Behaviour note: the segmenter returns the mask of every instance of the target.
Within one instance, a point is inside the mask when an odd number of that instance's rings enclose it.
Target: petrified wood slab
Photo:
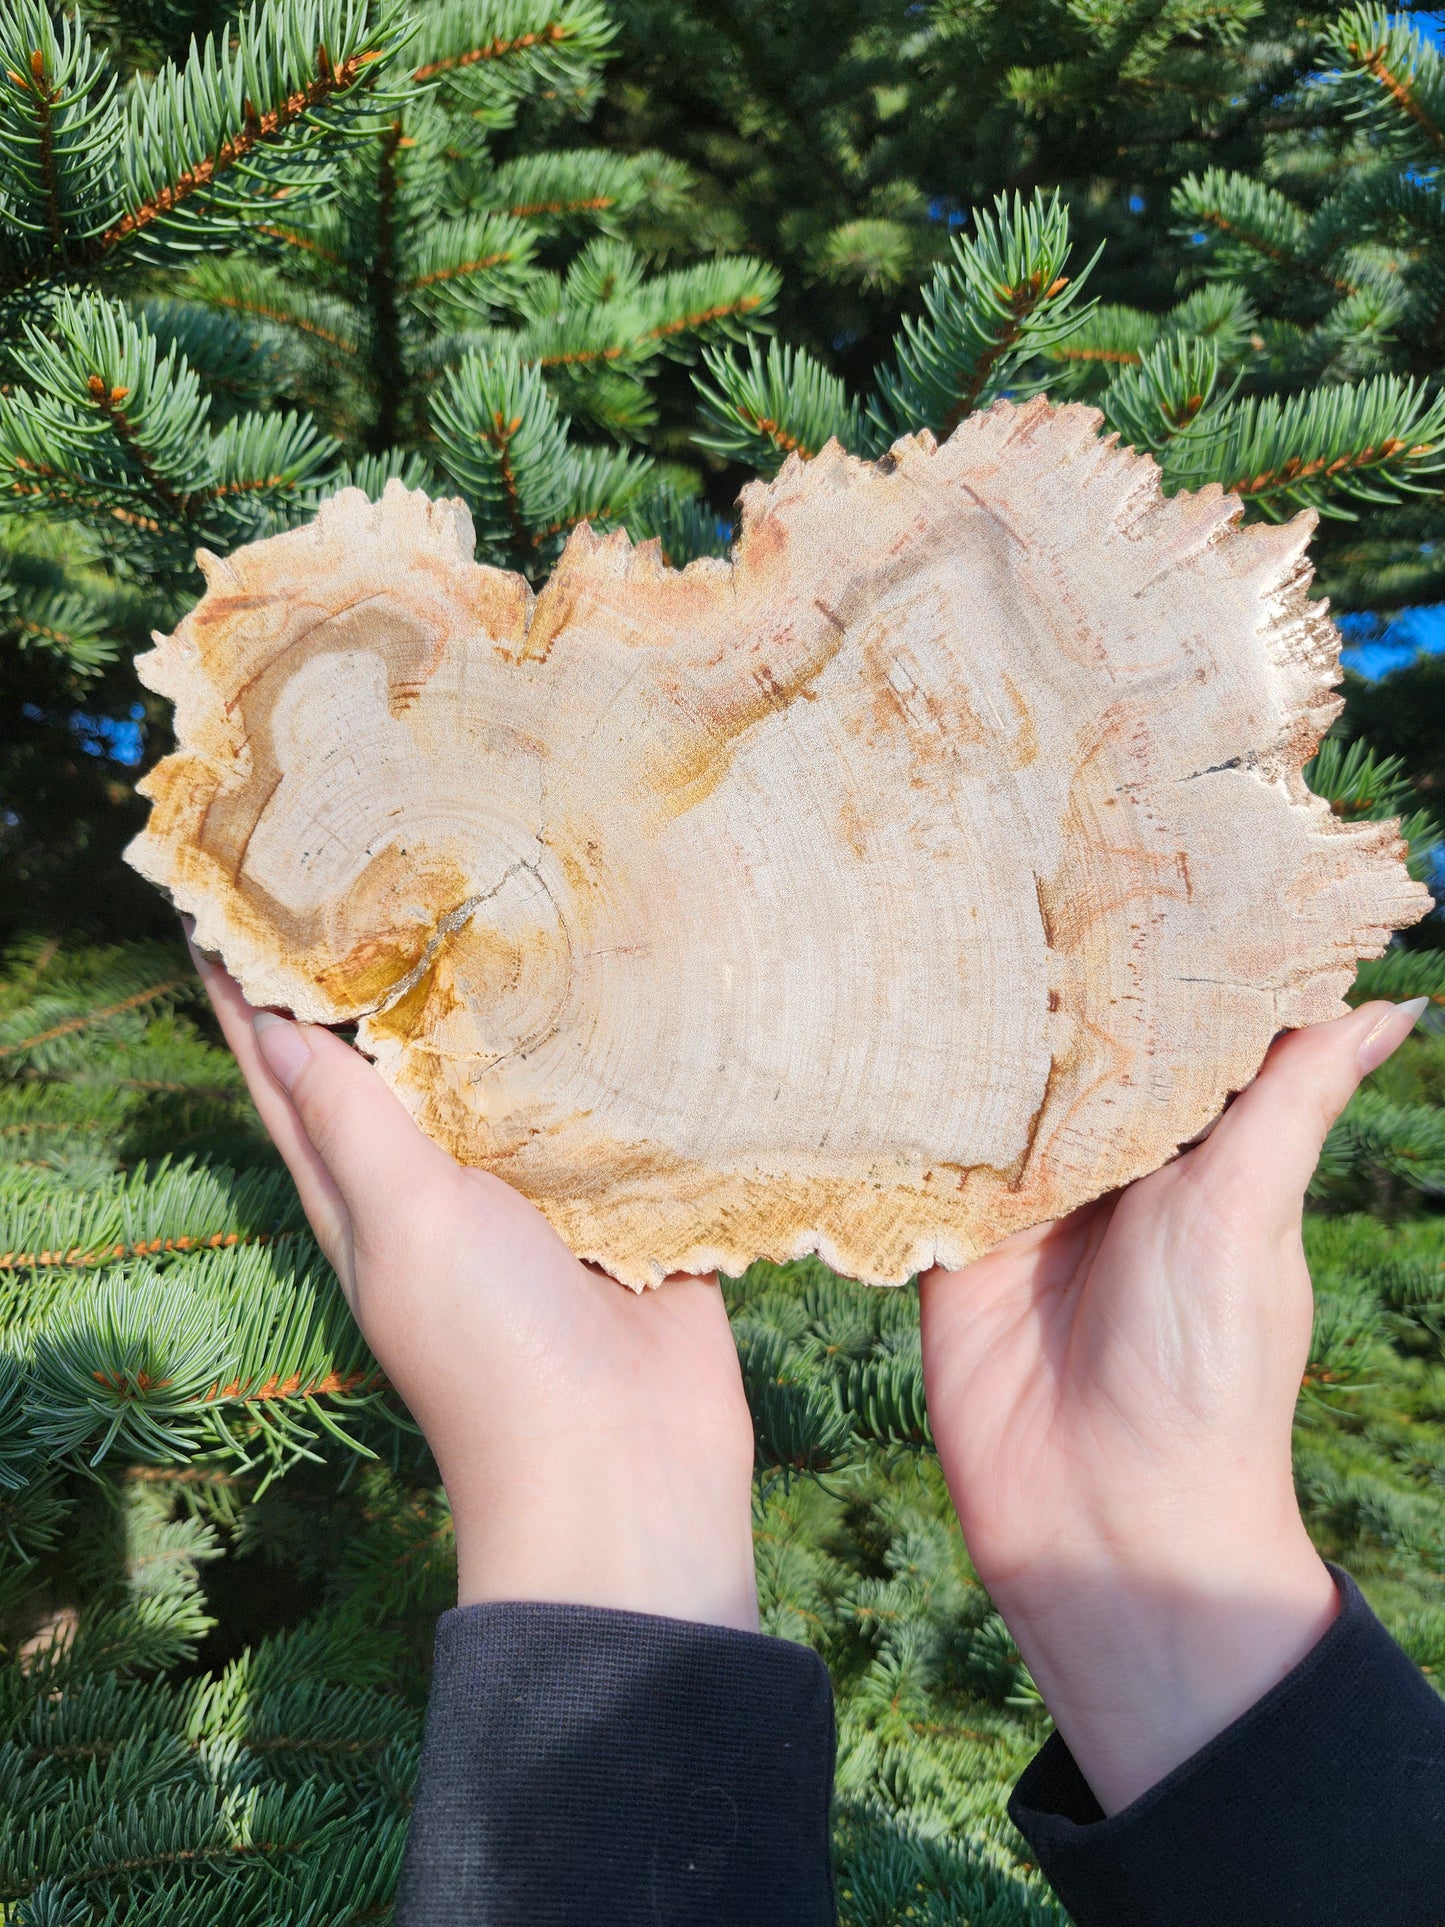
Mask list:
[[[1428,908],[1391,825],[1340,823],[1299,773],[1336,710],[1338,633],[1307,595],[1309,514],[1283,527],[1241,527],[1239,503],[1216,488],[1164,500],[1153,462],[1099,438],[1094,411],[1034,403],[970,418],[941,449],[924,434],[872,465],[830,448],[747,490],[734,558],[668,570],[654,545],[577,530],[545,590],[475,561],[467,511],[390,485],[379,506],[345,490],[309,526],[205,563],[205,599],[140,665],[145,682],[174,701],[179,748],[142,785],[156,806],[129,859],[196,919],[198,943],[221,953],[251,999],[327,1025],[346,1021],[427,1131],[461,1159],[490,1167],[538,1203],[572,1247],[628,1283],[816,1251],[842,1272],[880,1283],[972,1258],[1014,1228],[1049,1218],[1160,1165],[1254,1074],[1275,1031],[1337,1015],[1355,963]]]

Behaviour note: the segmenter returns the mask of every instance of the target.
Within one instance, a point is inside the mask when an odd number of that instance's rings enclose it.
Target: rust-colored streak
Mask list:
[[[1387,66],[1384,46],[1364,48],[1357,42],[1351,42],[1349,51],[1382,87],[1394,103],[1412,119],[1435,147],[1445,152],[1445,134],[1435,123],[1412,88]]]
[[[216,1386],[206,1393],[203,1403],[254,1403],[331,1396],[346,1396],[358,1391],[372,1392],[388,1388],[388,1382],[379,1371],[359,1369],[349,1374],[328,1373],[317,1379],[304,1379],[299,1373],[283,1378],[276,1377],[257,1385],[236,1379],[223,1386]]]
[[[85,1269],[138,1257],[245,1246],[265,1246],[294,1235],[288,1232],[273,1234],[227,1231],[193,1237],[186,1235],[93,1247],[45,1248],[29,1252],[12,1250],[0,1254],[0,1271],[43,1269]]]
[[[0,1046],[0,1057],[18,1055],[132,1010],[140,1008],[193,983],[189,974],[165,979],[125,998],[77,1015],[19,1042]]]
[[[572,36],[571,29],[558,21],[538,31],[510,37],[498,36],[484,45],[428,63],[415,70],[413,79],[420,82],[435,78],[439,75],[542,46],[559,45]]]
[[[249,105],[245,127],[191,167],[182,171],[172,183],[131,211],[98,238],[97,251],[106,251],[167,215],[253,151],[259,145],[280,135],[327,99],[356,85],[366,67],[381,57],[374,50],[350,57],[333,71],[322,48],[319,59],[322,70],[307,86],[292,93],[280,105],[258,116]]]
[[[416,277],[403,285],[410,289],[417,289],[490,269],[508,262],[514,258],[512,252],[503,250]]]

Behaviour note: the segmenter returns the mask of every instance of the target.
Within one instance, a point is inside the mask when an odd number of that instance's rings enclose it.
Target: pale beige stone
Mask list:
[[[156,806],[129,859],[188,911],[253,999],[322,1023],[347,1023],[427,1131],[463,1160],[491,1167],[535,1201],[574,1249],[628,1283],[816,1251],[842,1272],[880,1284],[971,1259],[1002,1237],[1158,1167],[1252,1077],[1275,1031],[1336,1016],[1355,964],[1428,907],[1392,826],[1340,823],[1299,773],[1336,709],[1338,633],[1307,595],[1309,514],[1283,527],[1241,526],[1239,503],[1216,488],[1165,500],[1154,462],[1099,438],[1095,412],[1034,402],[972,417],[940,449],[924,434],[871,465],[830,447],[746,492],[735,556],[669,571],[654,546],[578,530],[539,597],[518,576],[476,565],[467,511],[390,485],[379,506],[345,490],[307,527],[205,563],[206,597],[141,663],[142,679],[175,702],[178,748],[143,785]]]

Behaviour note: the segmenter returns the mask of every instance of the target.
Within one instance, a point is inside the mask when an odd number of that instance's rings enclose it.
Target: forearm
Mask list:
[[[1445,1884],[1445,1703],[1380,1624],[1347,1574],[1335,1570],[1340,1610],[1294,1669],[1227,1727],[1122,1810],[1106,1818],[1060,1732],[1051,1737],[1017,1784],[1008,1806],[1011,1817],[1079,1927],[1217,1927],[1220,1922],[1308,1921],[1312,1927],[1438,1927]]]
[[[1106,1815],[1119,1812],[1228,1727],[1290,1672],[1321,1639],[1339,1610],[1338,1590],[1296,1517],[1275,1533],[1259,1537],[1195,1536],[1186,1546],[1146,1545],[1128,1557],[1040,1561],[1026,1577],[993,1596],[1071,1753]]]
[[[643,1435],[636,1450],[595,1438],[570,1441],[564,1434],[508,1455],[505,1464],[445,1461],[443,1467],[457,1531],[459,1605],[520,1601],[606,1608],[756,1632],[758,1619],[751,1523],[751,1457],[700,1456],[685,1443]]]

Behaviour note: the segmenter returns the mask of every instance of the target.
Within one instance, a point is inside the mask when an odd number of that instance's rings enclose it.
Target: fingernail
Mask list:
[[[309,1058],[310,1052],[303,1035],[295,1024],[269,1011],[262,1010],[254,1013],[252,1020],[259,1051],[269,1070],[282,1089],[289,1092],[296,1078]]]
[[[1384,1062],[1408,1035],[1430,1002],[1428,997],[1422,996],[1395,1006],[1375,1023],[1358,1048],[1357,1059],[1363,1074],[1368,1074]]]

